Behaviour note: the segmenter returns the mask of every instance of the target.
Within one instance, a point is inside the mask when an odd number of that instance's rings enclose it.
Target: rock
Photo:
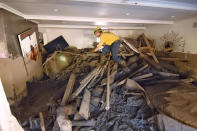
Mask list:
[[[59,52],[60,53],[55,52],[52,56],[47,59],[44,65],[44,72],[45,72],[47,76],[52,77],[53,77],[58,73],[68,66],[71,62],[72,61],[72,57],[66,54]]]

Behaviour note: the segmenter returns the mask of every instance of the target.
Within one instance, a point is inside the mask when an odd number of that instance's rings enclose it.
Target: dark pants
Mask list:
[[[115,61],[119,63],[123,61],[122,60],[119,56],[118,58],[118,54],[121,42],[122,41],[118,40],[114,42],[111,46],[105,45],[103,49],[102,48],[102,52],[104,55],[108,55],[106,54],[110,52],[112,53],[112,57]]]

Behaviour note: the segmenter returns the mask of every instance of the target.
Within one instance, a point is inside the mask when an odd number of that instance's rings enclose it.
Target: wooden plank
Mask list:
[[[158,57],[159,60],[168,61],[177,61],[188,62],[188,60],[183,58],[172,58],[162,57]]]
[[[78,127],[84,127],[89,126],[94,127],[96,125],[96,121],[94,120],[89,120],[87,121],[72,121],[72,126],[78,126],[76,127],[80,126]]]
[[[139,80],[147,78],[153,76],[153,74],[151,73],[147,73],[149,74],[143,74],[145,75],[138,76],[132,79],[136,80]]]
[[[152,48],[148,40],[144,34],[143,33],[143,37],[145,41],[145,42],[149,48],[150,49],[150,53],[151,53],[153,58],[156,63],[160,63],[159,62],[152,49],[151,51],[151,47]]]
[[[167,77],[179,77],[181,75],[172,73],[166,72],[158,72],[159,75]]]
[[[107,89],[106,102],[106,108],[104,109],[109,110],[110,108],[110,96],[111,92],[110,85],[110,61],[108,65],[107,79]]]
[[[67,104],[69,101],[70,96],[73,90],[73,88],[76,78],[76,76],[73,72],[70,76],[66,89],[62,100],[61,103],[62,106]]]
[[[42,112],[39,113],[40,118],[40,122],[41,130],[44,131],[45,131],[44,119],[43,116]]]
[[[148,67],[148,64],[145,65],[134,72],[127,77],[127,78],[135,76],[136,74],[144,70]]]
[[[88,119],[90,115],[89,109],[90,103],[90,98],[91,96],[90,91],[89,91],[86,89],[85,88],[84,94],[80,108],[79,113],[81,116],[87,120],[88,120]]]
[[[80,86],[79,87],[72,95],[71,99],[73,99],[81,93],[81,92],[88,84],[94,77],[96,73],[101,67],[102,66],[98,66],[98,67],[94,69],[91,73],[87,74],[89,75],[87,76],[80,82]]]

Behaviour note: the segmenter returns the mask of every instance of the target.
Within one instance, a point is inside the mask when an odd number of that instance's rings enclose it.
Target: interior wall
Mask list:
[[[190,72],[190,76],[196,79],[197,79],[197,63],[196,59],[197,51],[197,28],[193,28],[193,23],[197,22],[197,17],[195,17],[193,18],[187,19],[179,21],[177,21],[172,25],[159,25],[149,26],[145,32],[146,35],[151,38],[155,40],[157,50],[162,50],[163,48],[163,43],[161,39],[160,39],[165,33],[173,31],[176,33],[179,33],[179,36],[183,37],[183,39],[185,42],[185,47],[176,48],[175,47],[174,53],[172,53],[168,54],[172,57],[175,57],[187,59],[188,61],[187,63],[183,62],[176,61],[175,63],[179,70],[179,71],[183,72],[188,71]]]
[[[5,92],[10,103],[12,103],[16,100],[19,100],[22,96],[26,94],[26,82],[34,79],[38,79],[42,78],[43,74],[42,64],[41,59],[39,56],[39,60],[35,61],[28,59],[23,59],[23,57],[21,51],[20,46],[17,35],[31,28],[35,29],[38,34],[38,29],[37,24],[35,24],[7,11],[2,9],[0,9],[0,11],[2,14],[3,25],[0,25],[0,28],[3,28],[4,32],[5,35],[1,35],[0,37],[3,37],[4,41],[4,42],[1,43],[0,48],[1,50],[3,47],[3,52],[4,51],[8,52],[8,57],[0,58],[0,77],[1,77]]]
[[[7,46],[5,43],[6,43],[6,39],[4,27],[3,14],[2,10],[0,8],[0,26],[1,24],[0,29],[0,58],[4,58],[8,57],[8,53]]]
[[[186,19],[179,21],[174,21],[176,22],[172,25],[154,25],[147,27],[147,30],[145,32],[147,36],[154,39],[156,44],[156,47],[158,50],[162,50],[163,48],[163,43],[161,39],[160,38],[166,33],[173,31],[176,33],[179,33],[179,36],[183,37],[183,40],[185,40],[185,45],[184,50],[183,52],[183,48],[177,48],[173,51],[177,52],[181,52],[188,53],[197,54],[197,29],[193,28],[193,23],[196,22],[197,22],[197,17],[193,17],[195,18]]]
[[[57,37],[61,35],[63,35],[63,36],[68,43],[69,45],[74,46],[80,49],[83,48],[93,47],[91,45],[96,41],[96,37],[95,39],[93,32],[93,29],[75,29],[57,28],[39,28],[39,32],[40,32],[44,33],[45,39],[49,42]],[[122,37],[131,36],[135,37],[136,35],[144,32],[144,30],[109,30],[112,32]]]

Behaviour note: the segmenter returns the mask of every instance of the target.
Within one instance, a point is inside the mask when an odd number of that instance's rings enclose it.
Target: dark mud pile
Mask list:
[[[93,127],[84,127],[75,129],[73,130],[86,131],[92,130],[101,131],[158,131],[157,124],[155,120],[154,122],[154,116],[157,112],[153,109],[150,108],[147,104],[147,103],[142,94],[142,92],[138,91],[130,93],[125,87],[116,87],[112,92],[110,100],[111,107],[109,111],[107,111],[103,108],[101,103],[96,103],[91,101],[91,108],[90,106],[91,111],[91,115],[96,121],[96,125]],[[92,101],[96,98],[93,96]]]

